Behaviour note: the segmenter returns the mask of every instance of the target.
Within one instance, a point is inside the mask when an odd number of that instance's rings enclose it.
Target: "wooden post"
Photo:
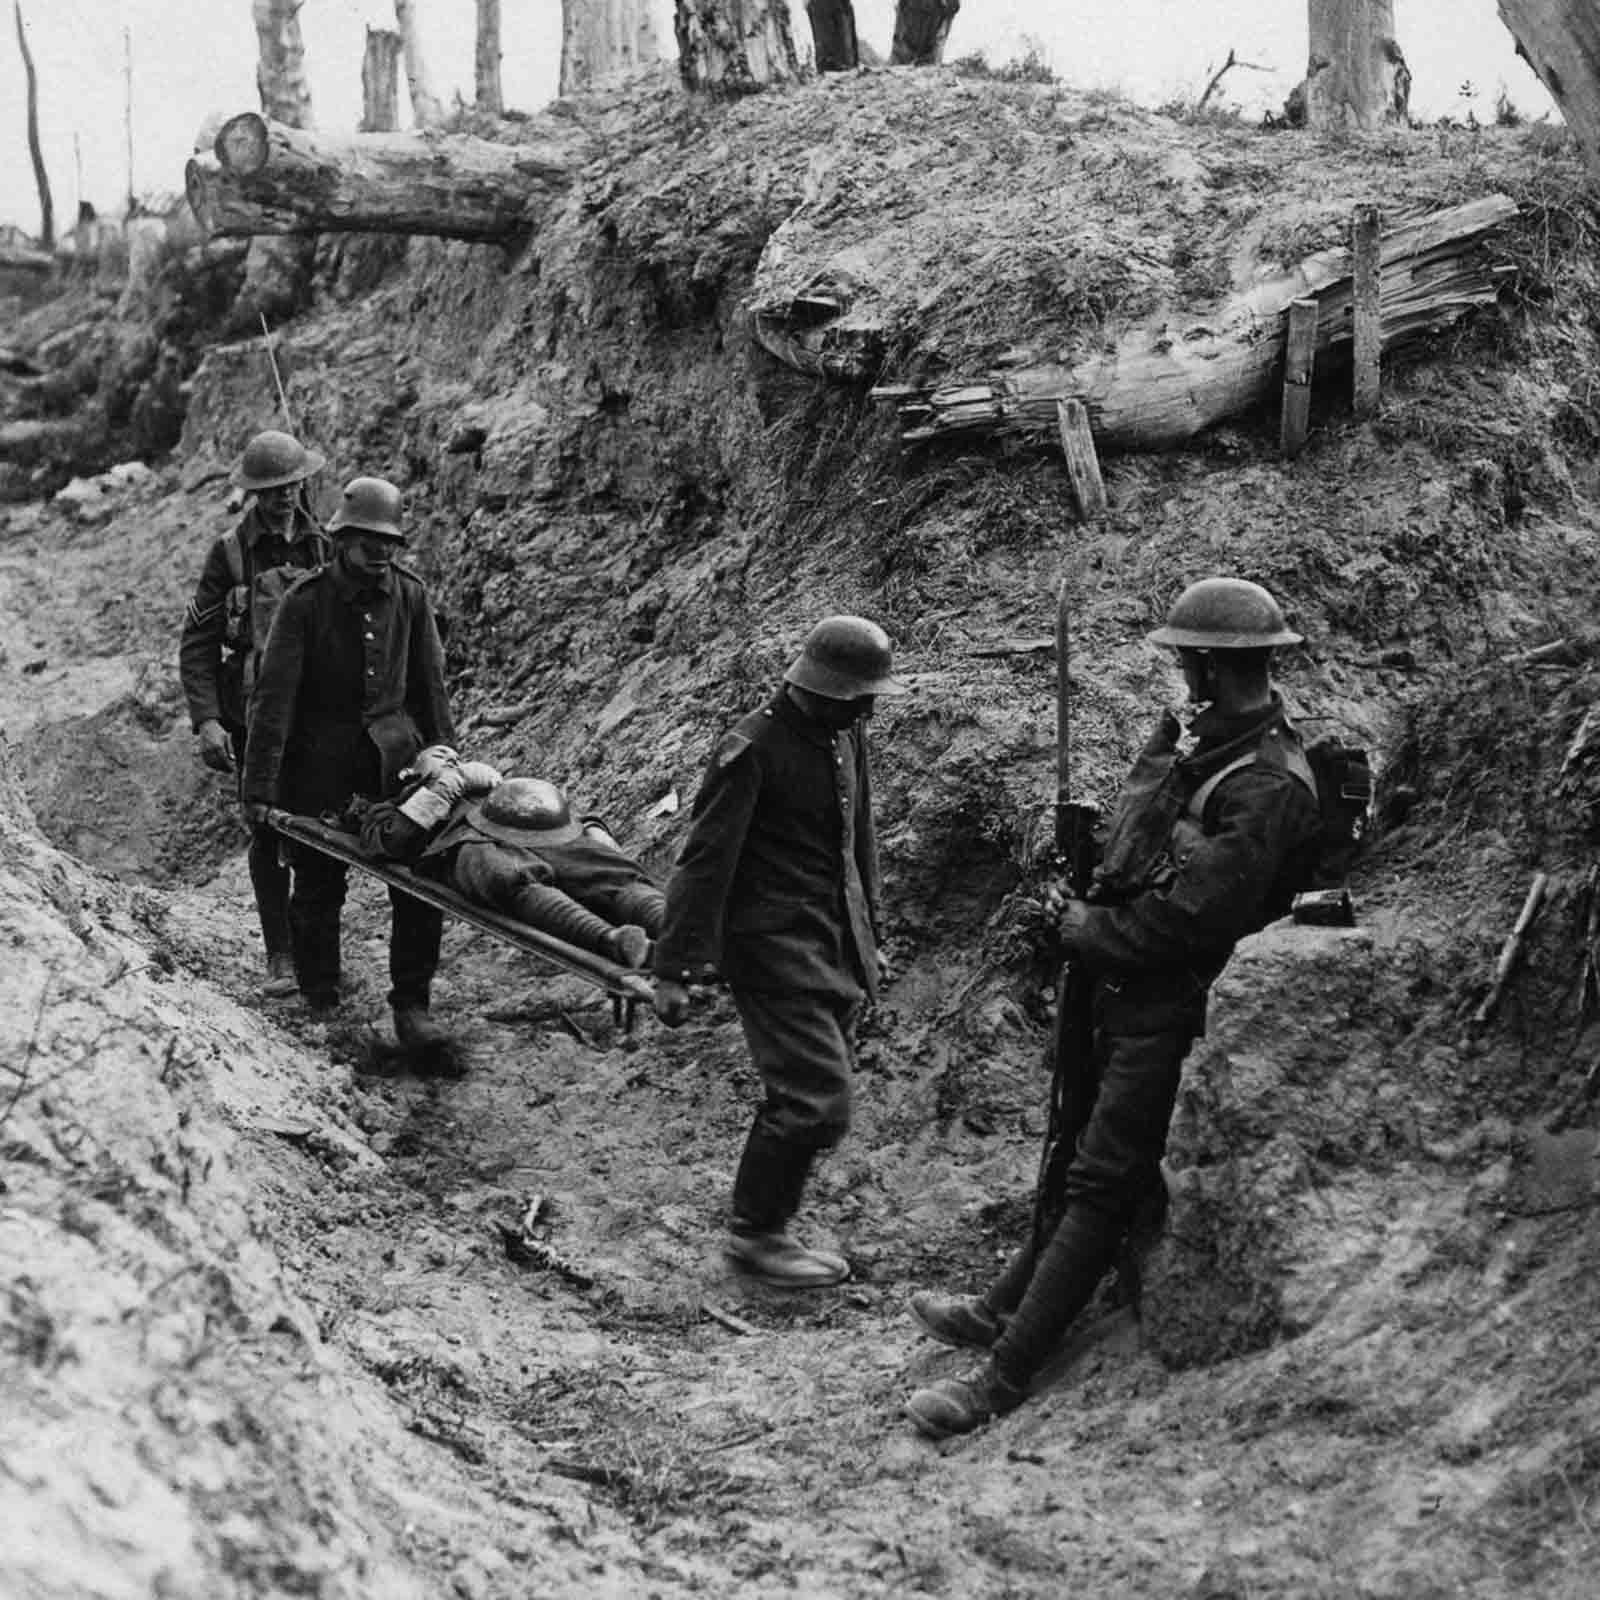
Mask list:
[[[1068,472],[1083,521],[1092,521],[1106,511],[1107,501],[1086,408],[1080,399],[1062,399],[1057,404],[1058,427]]]
[[[1280,442],[1283,455],[1292,459],[1303,449],[1307,437],[1319,307],[1316,298],[1300,298],[1292,301],[1288,308]]]
[[[1352,224],[1354,365],[1353,372],[1353,410],[1357,417],[1370,416],[1378,407],[1380,384],[1379,360],[1382,341],[1380,243],[1380,211],[1374,204],[1357,205]]]

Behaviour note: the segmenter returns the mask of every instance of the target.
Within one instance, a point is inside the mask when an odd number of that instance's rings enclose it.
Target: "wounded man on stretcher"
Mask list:
[[[401,776],[406,785],[392,801],[353,800],[343,822],[358,831],[361,851],[373,859],[400,862],[455,889],[469,900],[515,918],[570,945],[597,953],[629,969],[647,967],[666,903],[662,888],[620,845],[598,817],[574,820],[569,802],[558,786],[539,778],[504,778],[486,762],[464,761],[449,746],[429,746]]]

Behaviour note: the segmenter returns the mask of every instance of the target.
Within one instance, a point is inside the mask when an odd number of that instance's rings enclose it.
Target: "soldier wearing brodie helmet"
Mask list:
[[[1272,650],[1301,642],[1266,589],[1236,578],[1208,578],[1186,588],[1151,641],[1176,650],[1193,710],[1186,729],[1166,711],[1132,769],[1108,823],[1090,894],[1059,905],[1062,952],[1084,982],[1085,1028],[1070,1036],[1084,1047],[1084,1059],[1057,1060],[1056,1072],[1070,1076],[1061,1103],[1066,1106],[1042,1179],[1033,1238],[978,1298],[913,1295],[911,1312],[933,1338],[988,1353],[979,1369],[914,1393],[906,1411],[920,1431],[937,1438],[967,1432],[1022,1403],[1032,1379],[1112,1265],[1138,1209],[1161,1194],[1159,1169],[1184,1057],[1204,1028],[1206,995],[1239,939],[1287,912],[1306,875],[1320,834],[1320,811],[1310,766],[1268,673]]]
[[[864,725],[879,695],[905,692],[891,671],[891,643],[882,629],[864,618],[835,615],[814,626],[770,705],[747,716],[719,740],[696,799],[691,827],[668,886],[666,916],[654,955],[657,1013],[671,1027],[685,1020],[691,982],[714,970],[727,980],[764,1093],[734,1178],[728,1253],[734,1268],[778,1287],[801,1289],[838,1284],[850,1271],[842,1256],[803,1246],[787,1232],[817,1155],[840,1142],[849,1124],[854,1060],[853,1026],[863,1002],[877,994],[882,910]]]
[[[329,545],[306,504],[305,485],[324,465],[324,458],[287,433],[269,429],[249,439],[233,480],[251,499],[239,526],[213,540],[184,620],[179,650],[181,680],[202,761],[216,772],[233,773],[243,766],[249,701],[259,657],[276,605],[292,582],[327,561]],[[290,875],[279,863],[276,836],[264,828],[252,829],[248,860],[269,970],[263,992],[277,997],[295,992],[287,914]]]

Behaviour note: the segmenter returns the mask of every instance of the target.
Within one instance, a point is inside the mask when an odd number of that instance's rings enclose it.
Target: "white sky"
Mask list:
[[[120,214],[128,187],[124,30],[131,47],[133,186],[138,193],[182,192],[184,163],[207,114],[259,108],[254,79],[256,39],[247,0],[21,0],[40,81],[40,118],[58,229],[71,225],[80,194],[106,214]],[[965,0],[950,37],[948,58],[980,51],[996,66],[1033,49],[1065,82],[1084,87],[1110,87],[1148,105],[1199,91],[1230,48],[1270,71],[1229,73],[1223,98],[1253,113],[1278,105],[1303,71],[1307,45],[1304,0]],[[1396,0],[1396,29],[1414,75],[1412,109],[1423,119],[1474,112],[1487,121],[1501,85],[1525,115],[1554,114],[1547,94],[1515,51],[1492,0]],[[353,130],[361,114],[360,69],[366,23],[393,26],[393,0],[305,0],[301,16],[318,127]],[[556,95],[561,0],[507,0],[503,7],[503,87],[508,106],[536,111]],[[25,84],[12,16],[0,24],[0,218],[36,232],[40,217],[26,145]],[[416,0],[432,83],[440,98],[472,97],[475,0]],[[892,30],[893,0],[855,0],[859,35],[886,56]],[[791,0],[797,45],[810,46],[803,0]],[[664,49],[672,49],[671,0],[657,0]]]

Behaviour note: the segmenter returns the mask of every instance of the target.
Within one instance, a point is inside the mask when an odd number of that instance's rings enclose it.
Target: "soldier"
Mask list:
[[[648,965],[652,936],[660,932],[666,900],[661,889],[640,864],[624,852],[600,817],[575,818],[568,797],[557,784],[538,778],[505,778],[483,762],[461,762],[454,751],[444,746],[425,749],[414,764],[412,784],[394,801],[354,803],[362,850],[377,859],[414,861],[420,871],[439,877],[474,902],[502,912],[568,943],[634,969]]]
[[[854,1063],[853,1027],[864,999],[875,998],[879,984],[880,886],[864,725],[879,695],[905,692],[891,673],[891,642],[879,626],[860,617],[833,616],[814,626],[770,705],[743,718],[716,746],[695,803],[692,826],[668,885],[666,920],[655,950],[656,1010],[666,1025],[677,1026],[688,1013],[690,983],[718,971],[730,988],[765,1095],[744,1148],[733,1186],[729,1257],[736,1269],[781,1288],[813,1288],[837,1284],[849,1274],[843,1257],[803,1246],[786,1232],[817,1154],[837,1144],[848,1127]]]
[[[241,523],[213,541],[184,621],[179,648],[180,676],[202,761],[215,772],[236,773],[244,761],[249,696],[273,608],[292,581],[327,561],[328,543],[306,505],[304,485],[324,465],[324,457],[283,432],[269,430],[255,435],[247,444],[233,481],[252,498]],[[289,871],[280,863],[277,838],[269,828],[251,829],[248,863],[266,954],[268,976],[261,992],[276,998],[296,991],[288,922]]]
[[[1040,1197],[1036,1236],[980,1298],[913,1295],[910,1308],[925,1330],[944,1343],[989,1352],[982,1367],[914,1393],[906,1409],[916,1428],[935,1439],[970,1431],[1022,1402],[1030,1382],[1111,1266],[1138,1207],[1161,1191],[1159,1169],[1184,1057],[1204,1028],[1206,995],[1239,939],[1287,912],[1315,854],[1321,817],[1312,771],[1268,673],[1273,649],[1301,642],[1266,589],[1238,579],[1212,577],[1183,591],[1151,641],[1175,648],[1195,713],[1188,726],[1193,748],[1180,746],[1181,724],[1167,711],[1133,769],[1107,828],[1102,857],[1088,898],[1060,906],[1061,949],[1090,985],[1091,1059],[1064,1064],[1090,1078],[1080,1126],[1063,1129],[1062,1159]]]
[[[383,479],[359,476],[348,484],[329,530],[336,545],[331,564],[299,581],[279,606],[258,674],[244,768],[243,795],[248,821],[258,826],[272,807],[314,816],[343,810],[354,796],[379,797],[397,790],[401,773],[425,745],[453,742],[454,731],[444,683],[442,645],[424,584],[395,558],[405,542],[399,489]],[[300,992],[314,1012],[337,1007],[341,972],[340,915],[346,889],[346,864],[297,846],[289,911],[295,970]],[[429,1016],[430,988],[440,946],[443,914],[413,897],[393,889],[390,964],[395,1031],[402,1044],[422,1055],[443,1044],[446,1035]]]

